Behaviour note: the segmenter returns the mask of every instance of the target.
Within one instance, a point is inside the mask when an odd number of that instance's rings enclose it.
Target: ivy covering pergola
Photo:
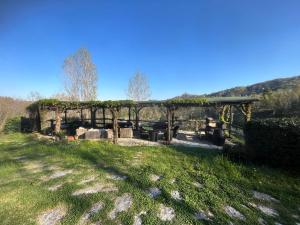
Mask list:
[[[27,109],[29,111],[30,117],[34,122],[33,129],[40,131],[41,129],[42,116],[45,111],[55,111],[55,127],[54,132],[57,133],[61,130],[61,121],[62,113],[65,112],[65,118],[68,110],[80,110],[89,109],[91,113],[91,126],[95,128],[96,120],[96,112],[101,109],[103,113],[103,122],[105,125],[105,110],[109,110],[112,116],[113,132],[113,139],[114,143],[117,143],[118,133],[118,121],[120,114],[121,108],[128,108],[129,122],[131,119],[131,108],[135,114],[135,118],[136,128],[139,121],[139,113],[142,108],[158,106],[166,108],[167,114],[167,123],[168,127],[167,132],[167,142],[169,143],[171,139],[171,121],[173,120],[175,111],[179,108],[198,107],[215,107],[219,113],[221,122],[230,123],[232,107],[234,107],[243,113],[246,122],[251,120],[251,106],[253,102],[258,101],[258,98],[248,97],[224,97],[202,98],[197,98],[177,98],[168,100],[156,101],[152,100],[148,101],[138,101],[138,102],[129,100],[105,101],[60,101],[56,99],[42,99],[31,104]]]

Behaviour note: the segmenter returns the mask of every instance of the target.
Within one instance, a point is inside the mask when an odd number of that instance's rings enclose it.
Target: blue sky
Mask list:
[[[136,71],[140,71],[148,76],[152,92],[152,99],[163,99],[179,95],[185,92],[196,94],[208,93],[236,86],[241,86],[275,78],[300,75],[300,0],[218,0],[148,1],[138,0],[134,1],[112,0],[106,1],[26,0],[0,0],[0,74],[1,82],[0,95],[19,97],[26,97],[30,91],[37,91],[47,97],[62,91],[63,59],[81,47],[86,47],[91,53],[99,73],[98,92],[98,99],[126,99],[125,92],[129,79]]]

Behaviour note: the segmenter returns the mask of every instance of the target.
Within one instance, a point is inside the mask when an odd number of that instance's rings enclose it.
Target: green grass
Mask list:
[[[291,215],[300,215],[300,182],[298,178],[277,170],[235,163],[213,150],[197,148],[171,147],[123,147],[103,142],[87,142],[54,143],[44,140],[36,140],[32,135],[17,134],[0,135],[0,224],[35,224],[40,213],[61,204],[67,205],[68,209],[66,217],[62,220],[62,224],[76,224],[82,215],[97,201],[102,201],[105,207],[91,218],[92,222],[100,221],[104,224],[132,224],[134,216],[141,211],[148,211],[143,218],[143,224],[228,224],[232,222],[236,224],[258,224],[258,217],[262,218],[269,224],[276,222],[284,224],[296,224],[297,220]],[[119,192],[99,193],[82,196],[72,196],[72,192],[90,184],[82,185],[78,184],[80,180],[90,175],[96,175],[101,182],[113,182],[118,188]],[[110,220],[107,216],[114,206],[114,199],[124,193],[130,193],[133,199],[133,203],[129,210],[118,214],[116,220]],[[175,210],[176,216],[172,222],[162,222],[157,216],[158,208],[161,203]],[[72,169],[74,173],[48,181],[43,181],[39,179],[52,173],[49,166],[55,166],[65,169]],[[278,211],[279,217],[269,217],[249,205],[250,202],[270,206]],[[281,203],[272,203],[254,199],[252,193],[253,189],[269,194],[278,199]],[[240,221],[229,217],[222,208],[226,205],[230,205],[246,216],[246,221]],[[210,210],[214,215],[211,221],[201,221],[195,220],[194,213],[200,210]],[[151,187],[159,187],[163,193],[156,199],[151,199],[145,191]],[[119,181],[109,180],[106,175],[111,172],[126,175],[128,179]],[[34,173],[33,169],[27,166],[37,162],[49,165],[43,169]],[[183,197],[182,201],[173,200],[170,194],[171,190],[179,190]],[[65,182],[62,188],[55,191],[48,191],[48,186]],[[152,174],[163,175],[162,179],[153,183],[148,177]],[[199,182],[204,186],[200,189],[194,186],[192,182]],[[21,156],[27,157],[22,161],[14,159]],[[172,184],[170,180],[176,177],[176,182]],[[138,153],[141,158],[136,158]]]

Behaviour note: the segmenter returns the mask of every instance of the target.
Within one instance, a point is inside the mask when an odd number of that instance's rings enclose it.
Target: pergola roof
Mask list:
[[[55,99],[44,99],[34,102],[27,108],[30,112],[39,108],[50,110],[54,110],[58,108],[65,110],[74,109],[87,109],[92,107],[95,108],[106,108],[139,107],[150,107],[154,106],[177,107],[204,107],[226,105],[234,105],[247,104],[252,103],[259,100],[258,98],[250,97],[207,97],[209,98],[202,97],[198,97],[194,98],[177,98],[166,100],[158,100],[140,101],[124,100],[92,101],[62,101]]]

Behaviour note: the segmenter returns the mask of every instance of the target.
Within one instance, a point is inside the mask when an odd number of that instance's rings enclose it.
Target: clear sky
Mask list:
[[[26,97],[30,91],[37,91],[47,97],[62,90],[63,59],[81,47],[86,47],[91,53],[99,73],[98,92],[98,99],[126,99],[125,92],[129,79],[136,71],[140,71],[148,76],[152,92],[152,99],[163,99],[184,93],[201,94],[237,86],[241,86],[275,78],[300,75],[300,0],[184,0],[180,1],[146,0],[127,1],[123,0],[91,1],[87,0],[77,1],[55,0],[0,0],[0,95],[19,97]]]

